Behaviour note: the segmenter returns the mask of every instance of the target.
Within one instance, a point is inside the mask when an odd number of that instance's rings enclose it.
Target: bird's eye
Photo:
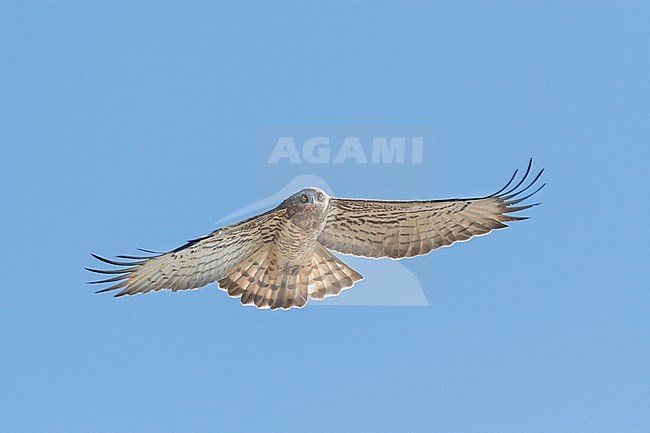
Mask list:
[[[301,202],[305,203],[309,200],[308,199],[307,195],[303,194],[300,197]]]
[[[322,201],[324,196],[323,195],[322,193],[318,193],[317,198],[320,201]]]

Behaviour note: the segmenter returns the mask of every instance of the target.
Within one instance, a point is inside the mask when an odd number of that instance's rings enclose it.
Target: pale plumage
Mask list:
[[[318,300],[337,294],[364,278],[327,250],[364,257],[397,259],[421,255],[441,247],[498,229],[507,227],[506,222],[527,219],[510,214],[531,208],[534,204],[516,206],[539,191],[545,184],[524,196],[540,178],[543,169],[525,186],[532,164],[532,159],[522,179],[512,187],[517,171],[506,186],[494,194],[480,198],[422,201],[390,201],[331,198],[318,188],[308,188],[291,196],[273,210],[217,230],[170,252],[146,257],[118,256],[122,260],[116,261],[93,255],[97,259],[120,268],[109,270],[87,269],[94,272],[116,276],[95,283],[116,283],[100,292],[122,289],[116,296],[129,295],[167,289],[174,291],[197,289],[215,281],[232,297],[239,297],[243,305],[254,305],[259,308],[284,309],[305,306],[309,298]]]

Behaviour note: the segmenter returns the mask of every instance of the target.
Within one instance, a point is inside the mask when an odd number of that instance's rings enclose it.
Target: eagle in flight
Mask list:
[[[513,186],[518,170],[514,173],[505,187],[493,194],[477,198],[419,201],[393,201],[333,198],[319,188],[306,188],[289,197],[274,209],[234,224],[216,230],[208,235],[195,239],[172,251],[161,254],[146,251],[150,256],[117,256],[120,260],[111,260],[92,254],[96,259],[118,268],[106,270],[86,268],[92,272],[111,275],[109,278],[91,283],[114,283],[100,292],[122,289],[114,296],[131,295],[166,289],[174,291],[197,289],[215,281],[231,297],[240,298],[241,304],[273,309],[287,309],[304,307],[310,298],[318,300],[338,295],[364,277],[335,256],[329,250],[361,257],[401,259],[427,254],[432,250],[507,227],[506,222],[523,220],[528,218],[512,214],[539,204],[520,204],[546,186],[533,187],[544,172],[543,168],[526,186],[532,167],[532,158],[522,178]]]

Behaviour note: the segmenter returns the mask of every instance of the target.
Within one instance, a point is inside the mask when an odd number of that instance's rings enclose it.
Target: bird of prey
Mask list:
[[[216,230],[167,253],[155,253],[145,250],[150,256],[117,256],[120,260],[107,259],[94,254],[94,258],[118,268],[107,270],[87,269],[92,272],[112,275],[106,279],[91,283],[114,283],[100,292],[122,289],[115,296],[131,295],[166,289],[174,291],[197,289],[215,281],[231,297],[240,298],[241,304],[273,309],[287,309],[304,307],[310,298],[317,300],[338,295],[364,277],[334,255],[330,251],[362,257],[400,259],[426,254],[435,249],[506,227],[507,222],[528,219],[512,214],[539,204],[520,204],[545,186],[533,187],[543,173],[543,169],[526,185],[532,166],[532,158],[522,178],[513,187],[518,171],[514,173],[505,187],[493,194],[477,198],[420,201],[394,201],[334,198],[317,188],[306,188],[289,197],[274,209],[234,224]]]

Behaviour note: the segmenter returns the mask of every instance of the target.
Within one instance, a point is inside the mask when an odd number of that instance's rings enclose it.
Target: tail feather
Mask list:
[[[363,276],[334,256],[326,249],[321,245],[317,243],[312,259],[312,269],[310,277],[310,283],[309,294],[310,298],[320,300],[330,296],[335,296],[340,294],[342,290],[350,287],[355,283],[363,278]]]
[[[328,296],[335,296],[364,277],[335,257],[321,245],[317,244],[311,257],[302,264],[294,265],[288,264],[280,265],[277,255],[271,246],[267,246],[260,249],[231,269],[227,275],[218,281],[220,288],[225,291],[232,297],[241,297],[240,302],[244,305],[254,305],[258,308],[282,309],[299,308],[305,306],[309,298],[320,300]]]
[[[257,285],[261,273],[265,272],[268,267],[270,248],[266,247],[254,253],[246,259],[242,261],[235,267],[223,278],[218,281],[219,287],[227,292],[229,296],[234,297],[247,296]]]
[[[277,291],[271,293],[269,304],[272,309],[279,308],[287,309],[293,307],[302,307],[307,304],[308,296],[309,275],[311,270],[309,264],[304,264],[300,266],[288,267],[282,270],[280,277],[281,282]]]

